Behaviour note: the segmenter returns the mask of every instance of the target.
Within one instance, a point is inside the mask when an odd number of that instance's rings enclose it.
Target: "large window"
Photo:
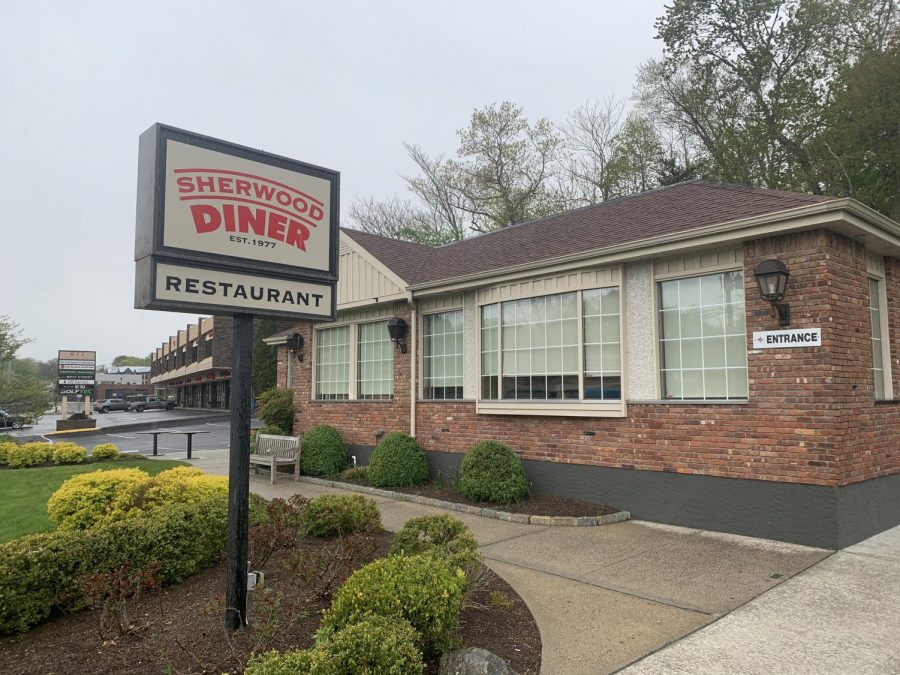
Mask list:
[[[457,310],[424,316],[423,383],[423,394],[425,399],[461,399],[463,395],[463,314],[461,310]]]
[[[659,282],[662,385],[666,399],[743,399],[747,397],[746,345],[743,278],[742,271],[729,272]]]
[[[621,399],[621,369],[619,319],[619,288],[608,288],[538,297],[482,306],[481,325],[481,400],[542,400]]]
[[[316,332],[315,394],[317,399],[326,400],[343,400],[349,398],[350,330],[349,326],[338,327],[320,330]],[[288,354],[288,364],[291,358]]]
[[[390,399],[392,395],[393,371],[393,348],[387,328],[387,320],[377,322],[358,325],[357,393],[357,399]]]
[[[875,399],[885,399],[887,390],[885,372],[885,364],[884,343],[882,330],[881,285],[880,280],[869,278],[869,308],[871,328],[871,341],[873,357],[873,369],[874,391]]]

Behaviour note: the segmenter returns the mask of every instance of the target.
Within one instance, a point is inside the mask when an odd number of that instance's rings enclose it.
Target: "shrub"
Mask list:
[[[273,388],[260,394],[258,398],[258,417],[268,426],[276,426],[286,431],[288,436],[292,431],[294,416],[293,393],[290,389]]]
[[[128,561],[135,570],[158,562],[158,579],[165,583],[177,582],[218,561],[225,546],[226,534],[226,505],[173,505],[148,512],[132,511],[119,521],[107,522],[87,531],[62,530],[22,537],[0,546],[0,632],[21,632],[44,619],[55,609],[77,609],[89,602],[82,589],[82,580],[93,575],[114,571]]]
[[[87,450],[83,447],[71,442],[64,442],[53,445],[52,456],[52,460],[58,464],[77,464],[83,462],[87,456]]]
[[[315,668],[322,667],[321,662],[325,653],[314,650],[297,650],[281,653],[275,650],[264,653],[256,656],[251,659],[244,670],[244,675],[312,675],[317,672]]]
[[[165,470],[153,477],[143,496],[142,507],[148,508],[175,503],[189,504],[205,502],[213,498],[227,501],[228,489],[228,478],[224,476],[216,476],[208,474],[197,468],[185,466],[181,466]]]
[[[519,501],[528,496],[528,483],[523,469],[518,459],[509,447],[493,441],[483,441],[476,444],[465,456],[462,462],[458,490],[469,499],[475,501],[487,501],[500,504],[507,504]]]
[[[336,593],[331,607],[323,617],[322,635],[331,635],[351,625],[374,615],[408,621],[417,633],[416,645],[426,654],[436,654],[451,646],[458,623],[465,583],[465,574],[460,570],[452,572],[446,564],[431,556],[397,556],[377,560],[356,571]]]
[[[111,443],[106,443],[95,446],[92,451],[91,457],[96,460],[110,460],[114,461],[119,459],[121,454],[117,446]]]
[[[392,486],[409,486],[418,484],[428,479],[428,468],[424,452],[415,439],[408,435],[398,432],[394,432],[387,435],[378,445],[370,458],[368,476],[369,480],[375,485],[383,487]]]
[[[445,561],[453,569],[458,567],[465,570],[481,557],[477,552],[478,544],[468,527],[457,518],[447,515],[418,517],[410,520],[396,533],[389,552],[390,556],[405,555],[417,555],[425,553],[434,555]]]
[[[358,495],[344,495],[326,494],[314,499],[308,504],[304,516],[309,534],[320,537],[327,537],[339,534],[345,535],[355,532],[380,532],[382,528],[380,514],[376,505],[372,499]]]
[[[7,464],[8,460],[8,454],[10,450],[18,445],[17,443],[13,442],[0,441],[0,465]]]
[[[280,427],[271,425],[269,426],[265,426],[261,428],[257,431],[257,434],[275,435],[282,436],[289,435]]]
[[[67,479],[50,498],[47,506],[50,519],[61,529],[87,529],[105,520],[121,517],[136,504],[139,498],[150,486],[151,479],[148,474],[138,469],[130,468],[105,471],[101,470],[77,475]]]
[[[338,478],[342,481],[357,483],[364,483],[368,482],[368,466],[358,466],[345,469],[339,474]]]
[[[304,475],[319,476],[333,476],[339,474],[347,465],[348,459],[346,447],[339,433],[334,427],[327,425],[320,425],[306,432],[301,439],[300,470]]]
[[[317,674],[354,675],[358,673],[368,673],[372,675],[405,675],[421,674],[423,670],[422,655],[416,646],[417,634],[407,621],[372,615],[337,632],[313,651],[323,652],[328,666],[328,671],[312,670]]]
[[[21,445],[11,446],[7,448],[7,463],[11,468],[15,468],[38,465],[50,461],[52,454],[52,444],[44,442],[31,442]]]

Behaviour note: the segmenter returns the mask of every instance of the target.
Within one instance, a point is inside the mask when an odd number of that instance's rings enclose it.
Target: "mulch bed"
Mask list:
[[[604,504],[599,504],[571,498],[537,494],[517,503],[502,505],[489,502],[475,502],[468,499],[452,485],[427,482],[418,486],[385,488],[393,491],[416,495],[512,513],[547,516],[566,516],[577,517],[606,515],[618,512],[620,509]],[[361,485],[372,485],[366,481],[356,480],[347,480],[339,477],[335,480]]]
[[[100,629],[101,611],[91,610],[56,617],[23,635],[0,638],[0,672],[6,674],[47,673],[62,674],[154,673],[239,673],[251,652],[311,647],[323,610],[330,605],[330,599],[322,599],[300,587],[276,556],[266,567],[265,587],[281,593],[280,603],[265,603],[260,589],[250,593],[250,628],[232,634],[223,628],[225,563],[200,573],[182,583],[149,593],[137,601],[129,611],[133,628],[123,634],[114,628]],[[461,614],[460,642],[464,646],[485,648],[504,658],[516,672],[523,675],[538,674],[541,661],[541,641],[538,628],[526,605],[510,586],[485,567],[484,574],[471,598],[479,606],[468,606]],[[357,567],[386,554],[394,535],[387,533],[376,535],[376,550],[358,561]],[[512,603],[507,607],[491,606],[488,599],[492,592],[502,592]],[[323,541],[309,537],[300,541],[299,548],[309,551],[321,546]],[[277,624],[266,616],[279,616],[281,624],[277,631],[269,630]],[[428,663],[427,673],[437,673],[437,660]]]

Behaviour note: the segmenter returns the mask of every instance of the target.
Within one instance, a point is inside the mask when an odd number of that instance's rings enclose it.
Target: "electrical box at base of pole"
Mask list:
[[[257,585],[262,585],[264,581],[264,576],[263,572],[259,571],[252,571],[248,572],[247,583],[247,590],[249,591],[254,590]]]

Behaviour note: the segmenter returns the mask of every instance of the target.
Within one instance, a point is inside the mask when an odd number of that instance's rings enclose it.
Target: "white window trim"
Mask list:
[[[618,283],[597,287],[574,288],[546,293],[493,301],[479,301],[476,306],[476,355],[476,413],[488,415],[526,415],[580,417],[623,417],[627,416],[626,366],[624,336],[624,294],[622,290],[622,272],[618,270]],[[518,300],[564,294],[570,292],[577,293],[577,315],[579,399],[557,400],[486,400],[481,398],[482,308],[487,305],[501,304]],[[621,400],[607,401],[583,398],[584,363],[583,324],[583,291],[598,288],[617,288],[619,293],[620,372],[622,392]],[[498,313],[498,335],[502,335],[502,309]],[[501,371],[498,377],[502,378],[502,348],[500,349],[498,367]]]
[[[744,273],[744,265],[726,265],[724,266],[712,266],[689,270],[675,274],[658,274],[654,272],[652,276],[653,288],[654,359],[656,375],[656,383],[659,401],[649,401],[641,403],[663,403],[671,405],[718,405],[747,403],[750,399],[749,362],[749,349],[747,354],[748,382],[748,394],[746,398],[724,399],[664,399],[665,385],[661,366],[662,354],[660,347],[662,336],[659,324],[660,318],[660,301],[659,286],[660,282],[738,271]],[[746,278],[745,281],[745,347],[747,338],[746,317]]]
[[[314,327],[312,333],[313,337],[312,342],[310,403],[343,403],[352,402],[381,403],[395,401],[396,393],[393,387],[395,359],[392,350],[392,366],[391,370],[392,392],[389,398],[372,399],[368,398],[362,400],[358,396],[358,343],[359,325],[383,322],[388,318],[376,318],[364,320],[337,322],[318,327]],[[321,399],[317,397],[316,363],[317,347],[320,332],[329,329],[344,327],[349,326],[349,359],[348,376],[350,380],[347,399]]]
[[[417,324],[419,328],[418,333],[415,337],[417,345],[417,360],[419,376],[416,389],[418,401],[429,402],[446,401],[457,402],[466,401],[465,394],[462,398],[454,399],[428,399],[424,398],[425,362],[425,347],[424,342],[426,317],[456,311],[461,311],[463,323],[463,365],[465,369],[465,336],[468,328],[465,319],[465,313],[463,305],[459,303],[453,303],[446,306],[438,306],[419,313]],[[465,389],[465,370],[463,374],[463,389]]]
[[[868,278],[877,282],[879,310],[879,318],[881,326],[881,340],[884,386],[884,398],[874,398],[878,401],[889,401],[894,400],[893,378],[891,364],[889,322],[886,285],[885,277],[870,271]],[[871,325],[870,327],[870,346],[871,344]],[[871,305],[871,299],[868,304]]]

